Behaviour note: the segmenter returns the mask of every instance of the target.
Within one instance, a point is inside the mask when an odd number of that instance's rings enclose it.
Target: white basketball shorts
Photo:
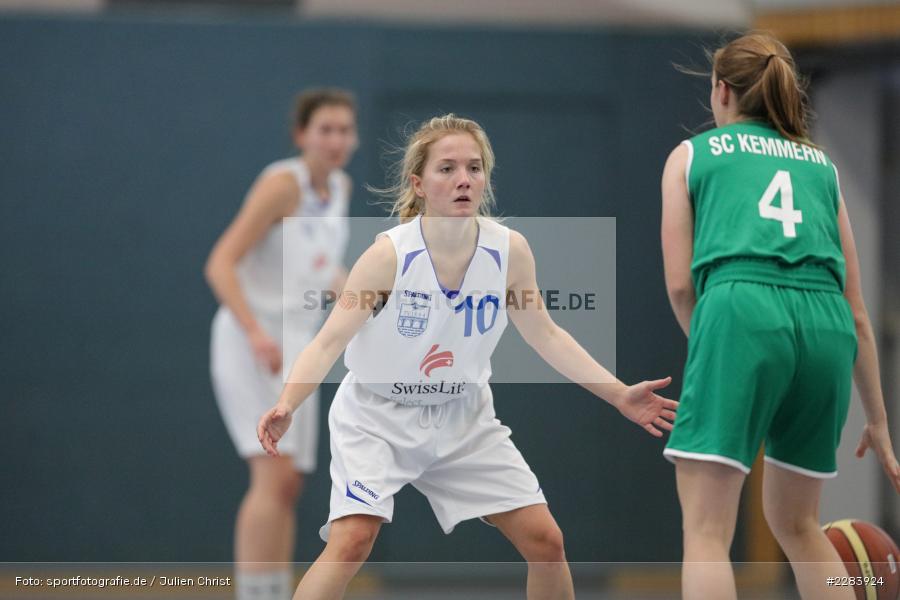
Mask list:
[[[473,395],[438,406],[404,406],[375,394],[358,382],[351,371],[345,377],[337,391],[329,413],[332,488],[328,521],[320,530],[320,536],[327,541],[331,522],[347,515],[364,514],[379,516],[386,522],[391,522],[394,510],[394,496],[405,484],[411,484],[426,496],[443,531],[448,535],[459,522],[546,502],[537,479],[510,438],[510,429],[496,419],[490,387],[486,385]]]
[[[230,310],[221,306],[212,321],[211,342],[211,376],[217,403],[228,431],[239,455],[244,458],[266,454],[258,439],[256,429],[261,416],[275,405],[283,388],[283,369],[290,369],[297,354],[292,348],[293,357],[284,352],[282,372],[273,374],[254,355],[247,336]],[[297,471],[308,473],[315,471],[319,421],[319,396],[316,390],[305,400],[294,414],[291,427],[277,445],[281,454],[291,457]],[[264,330],[283,347],[281,318],[256,316]]]

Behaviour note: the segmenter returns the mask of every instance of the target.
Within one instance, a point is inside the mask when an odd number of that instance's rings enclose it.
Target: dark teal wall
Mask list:
[[[361,184],[383,184],[382,141],[399,142],[398,126],[446,110],[479,119],[490,134],[498,157],[496,181],[502,212],[522,216],[616,216],[618,246],[618,375],[627,381],[674,374],[671,395],[677,397],[685,344],[666,302],[659,246],[659,177],[667,153],[686,134],[682,126],[702,123],[706,84],[675,73],[670,61],[699,60],[700,36],[606,31],[548,32],[483,29],[426,29],[266,21],[141,20],[125,16],[56,19],[6,16],[0,20],[0,250],[2,258],[2,454],[5,464],[0,502],[0,561],[225,561],[230,559],[233,516],[247,480],[244,464],[236,457],[214,404],[208,377],[208,334],[215,303],[201,276],[205,257],[262,165],[291,152],[286,126],[292,95],[305,85],[330,84],[352,88],[359,96],[362,147],[349,169],[357,184],[353,215],[379,215]],[[647,561],[680,559],[680,522],[672,467],[661,458],[662,445],[575,386],[496,385],[496,410],[539,477],[567,540],[569,558],[578,561]],[[394,524],[384,528],[374,560],[516,560],[515,552],[496,532],[476,522],[462,524],[451,537],[442,535],[423,497],[408,489],[397,500]],[[323,546],[315,533],[328,512],[327,432],[323,429],[319,465],[299,508],[298,561],[312,560]]]

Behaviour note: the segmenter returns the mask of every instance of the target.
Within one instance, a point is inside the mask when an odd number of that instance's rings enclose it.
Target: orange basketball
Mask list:
[[[857,600],[897,600],[900,589],[900,564],[900,552],[897,545],[887,533],[877,526],[864,521],[845,519],[826,524],[823,529],[845,563]]]

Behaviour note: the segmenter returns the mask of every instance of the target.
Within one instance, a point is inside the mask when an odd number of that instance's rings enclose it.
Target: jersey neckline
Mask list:
[[[307,203],[307,208],[316,213],[322,213],[334,204],[335,200],[336,192],[339,192],[338,185],[337,174],[340,169],[333,169],[328,175],[326,180],[329,191],[329,199],[323,200],[311,182],[311,177],[308,165],[301,154],[296,156],[294,159],[298,165],[301,178],[302,187],[307,187],[316,201]],[[306,199],[301,196],[301,204]],[[303,210],[301,205],[298,210]]]
[[[466,277],[476,254],[481,240],[481,226],[477,217],[475,217],[475,221],[477,230],[476,237],[476,242],[474,246],[461,281],[457,290],[452,290],[444,286],[439,279],[424,233],[422,222],[422,214],[417,215],[419,233],[428,256],[434,278],[442,292],[448,299],[453,299],[457,297],[463,289]]]

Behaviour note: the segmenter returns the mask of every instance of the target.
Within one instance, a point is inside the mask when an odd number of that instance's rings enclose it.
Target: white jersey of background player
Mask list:
[[[206,266],[207,279],[221,305],[212,323],[211,372],[217,402],[228,430],[240,456],[246,460],[250,469],[250,485],[237,515],[235,537],[237,599],[283,600],[291,595],[290,571],[284,567],[292,561],[295,521],[295,505],[301,489],[303,474],[315,470],[318,426],[318,395],[314,393],[298,415],[296,429],[283,439],[285,457],[273,458],[261,451],[254,430],[259,419],[277,398],[283,385],[282,356],[286,356],[289,365],[304,344],[311,340],[320,322],[320,312],[308,309],[309,297],[302,291],[339,289],[346,275],[342,264],[346,243],[350,180],[342,170],[356,146],[354,98],[341,90],[317,89],[300,94],[295,113],[294,140],[302,155],[270,164],[254,183],[240,212],[216,244]],[[282,336],[283,326],[292,328],[288,340]]]
[[[561,600],[574,596],[560,531],[549,511],[536,478],[509,438],[510,431],[495,418],[488,377],[490,355],[508,315],[524,338],[554,369],[615,405],[624,415],[657,436],[670,428],[677,403],[653,393],[670,382],[668,378],[627,387],[595,361],[570,335],[553,323],[539,298],[533,257],[523,236],[485,218],[493,198],[489,180],[495,159],[486,135],[478,123],[448,115],[426,121],[408,143],[395,196],[402,225],[380,236],[353,266],[342,296],[320,332],[298,358],[277,404],[259,421],[258,436],[269,454],[278,455],[277,445],[289,429],[294,410],[315,389],[348,344],[347,363],[351,370],[338,389],[330,413],[332,492],[328,523],[321,529],[327,547],[302,579],[294,598],[317,600],[341,598],[350,579],[368,556],[382,523],[393,519],[393,494],[409,483],[427,496],[441,527],[448,533],[462,520],[480,517],[497,526],[529,563],[528,597]],[[391,294],[374,316],[371,298],[380,289]],[[517,302],[504,302],[507,291]]]

